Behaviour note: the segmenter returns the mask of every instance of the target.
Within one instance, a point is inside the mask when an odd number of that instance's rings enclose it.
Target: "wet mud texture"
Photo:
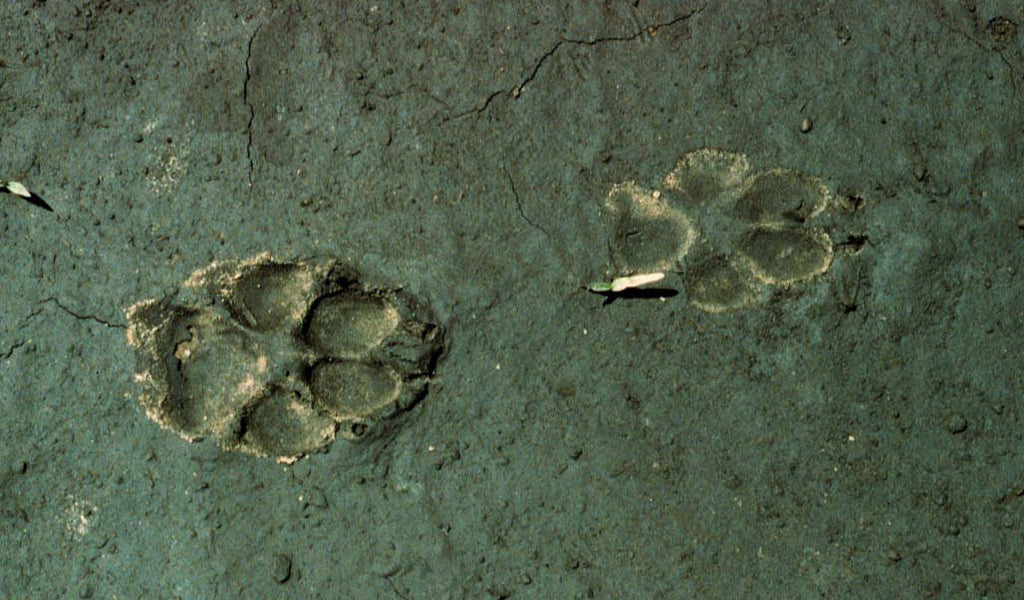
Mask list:
[[[1024,598],[1024,320],[1024,229],[1021,108],[1024,98],[1024,8],[1019,0],[528,2],[176,2],[0,1],[0,177],[22,182],[55,208],[52,214],[18,200],[0,203],[0,547],[0,598],[315,598],[441,600],[756,598]],[[652,289],[608,303],[585,286],[651,268],[667,273]],[[434,368],[418,365],[437,351],[424,326],[443,328],[442,358]]]

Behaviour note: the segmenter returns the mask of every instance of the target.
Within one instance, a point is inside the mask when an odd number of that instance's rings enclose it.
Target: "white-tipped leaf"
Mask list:
[[[4,187],[11,193],[26,198],[30,198],[32,195],[30,191],[22,184],[16,181],[4,181]]]
[[[611,292],[620,292],[624,290],[638,287],[659,281],[665,277],[665,273],[661,272],[640,274],[630,276],[617,278],[611,282]]]
[[[598,293],[617,293],[629,289],[638,287],[659,281],[665,277],[665,273],[661,272],[639,274],[617,278],[609,282],[598,282],[592,283],[587,287],[590,291]]]

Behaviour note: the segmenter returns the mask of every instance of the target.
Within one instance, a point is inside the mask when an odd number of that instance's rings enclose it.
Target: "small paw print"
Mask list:
[[[350,440],[364,437],[423,398],[430,378],[444,349],[444,333],[429,311],[403,292],[364,285],[355,271],[330,259],[281,263],[264,255],[245,261],[216,263],[191,275],[185,286],[198,295],[194,302],[178,304],[148,299],[129,308],[129,341],[137,349],[141,370],[136,378],[145,388],[140,400],[150,419],[191,441],[211,436],[225,449],[288,460],[329,446],[339,431]]]
[[[833,245],[827,233],[813,226],[813,220],[830,205],[830,193],[821,180],[792,170],[776,169],[753,174],[744,155],[704,148],[684,156],[665,178],[661,190],[649,190],[630,182],[613,186],[605,202],[611,217],[611,256],[616,272],[632,272],[678,270],[682,275],[689,299],[698,309],[716,313],[744,307],[758,301],[767,286],[789,286],[827,272],[832,263]]]

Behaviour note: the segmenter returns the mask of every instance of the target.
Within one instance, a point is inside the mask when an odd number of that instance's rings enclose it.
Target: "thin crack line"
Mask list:
[[[98,323],[110,328],[127,329],[127,325],[107,321],[97,316],[81,314],[64,305],[57,297],[49,297],[42,300],[40,304],[53,303],[63,311],[79,320],[90,320]]]
[[[243,101],[248,109],[249,115],[246,129],[247,133],[246,156],[248,163],[248,187],[250,194],[254,186],[254,161],[252,156],[253,140],[253,131],[252,126],[254,122],[255,114],[254,106],[249,99],[249,84],[252,77],[252,52],[255,38],[263,27],[263,23],[260,23],[255,29],[249,39],[247,45],[247,53],[245,63],[245,79],[243,85]]]
[[[520,216],[530,225],[543,233],[547,234],[541,227],[530,219],[526,214],[516,188],[515,183],[507,167],[502,165],[508,179],[513,196]]]
[[[15,351],[19,348],[24,346],[28,343],[25,339],[20,341],[16,342],[12,345],[4,352],[0,354],[0,360],[6,360],[12,357]]]
[[[15,351],[20,348],[31,343],[31,339],[27,340],[23,339],[14,343],[5,351],[0,354],[0,360],[6,360],[12,357]],[[15,327],[14,332],[24,327],[34,318],[44,312],[44,309],[37,306],[28,315],[21,319],[21,322]]]
[[[671,27],[689,19],[703,11],[708,5],[704,4],[689,12],[662,23],[658,23],[642,27],[632,35],[618,36],[610,36],[588,39],[564,38],[555,43],[553,47],[540,56],[529,74],[518,84],[508,90],[498,90],[490,94],[479,107],[468,109],[443,119],[443,122],[458,119],[473,113],[481,113],[485,111],[494,99],[504,95],[519,99],[527,85],[533,81],[546,61],[557,52],[562,45],[567,44],[591,46],[607,42],[627,42],[635,40],[645,34],[652,35],[661,29]]]

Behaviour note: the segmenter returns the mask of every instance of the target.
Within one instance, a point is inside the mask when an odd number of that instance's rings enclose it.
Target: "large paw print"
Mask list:
[[[834,251],[828,234],[810,224],[829,204],[829,189],[819,180],[792,170],[776,169],[752,175],[744,155],[704,148],[684,156],[665,179],[661,190],[649,190],[632,183],[614,185],[606,201],[612,219],[611,252],[615,270],[620,273],[677,270],[682,273],[688,296],[696,307],[709,312],[721,312],[749,305],[760,298],[766,286],[789,285],[828,272]]]
[[[443,329],[434,323],[431,313],[402,291],[364,286],[354,271],[331,260],[278,262],[264,254],[249,261],[216,263],[193,274],[185,284],[199,296],[196,302],[181,305],[149,299],[129,308],[129,341],[137,348],[141,370],[137,378],[146,388],[140,400],[151,419],[191,441],[213,437],[224,449],[288,460],[329,446],[338,432],[350,439],[361,439],[421,399],[444,347]]]

